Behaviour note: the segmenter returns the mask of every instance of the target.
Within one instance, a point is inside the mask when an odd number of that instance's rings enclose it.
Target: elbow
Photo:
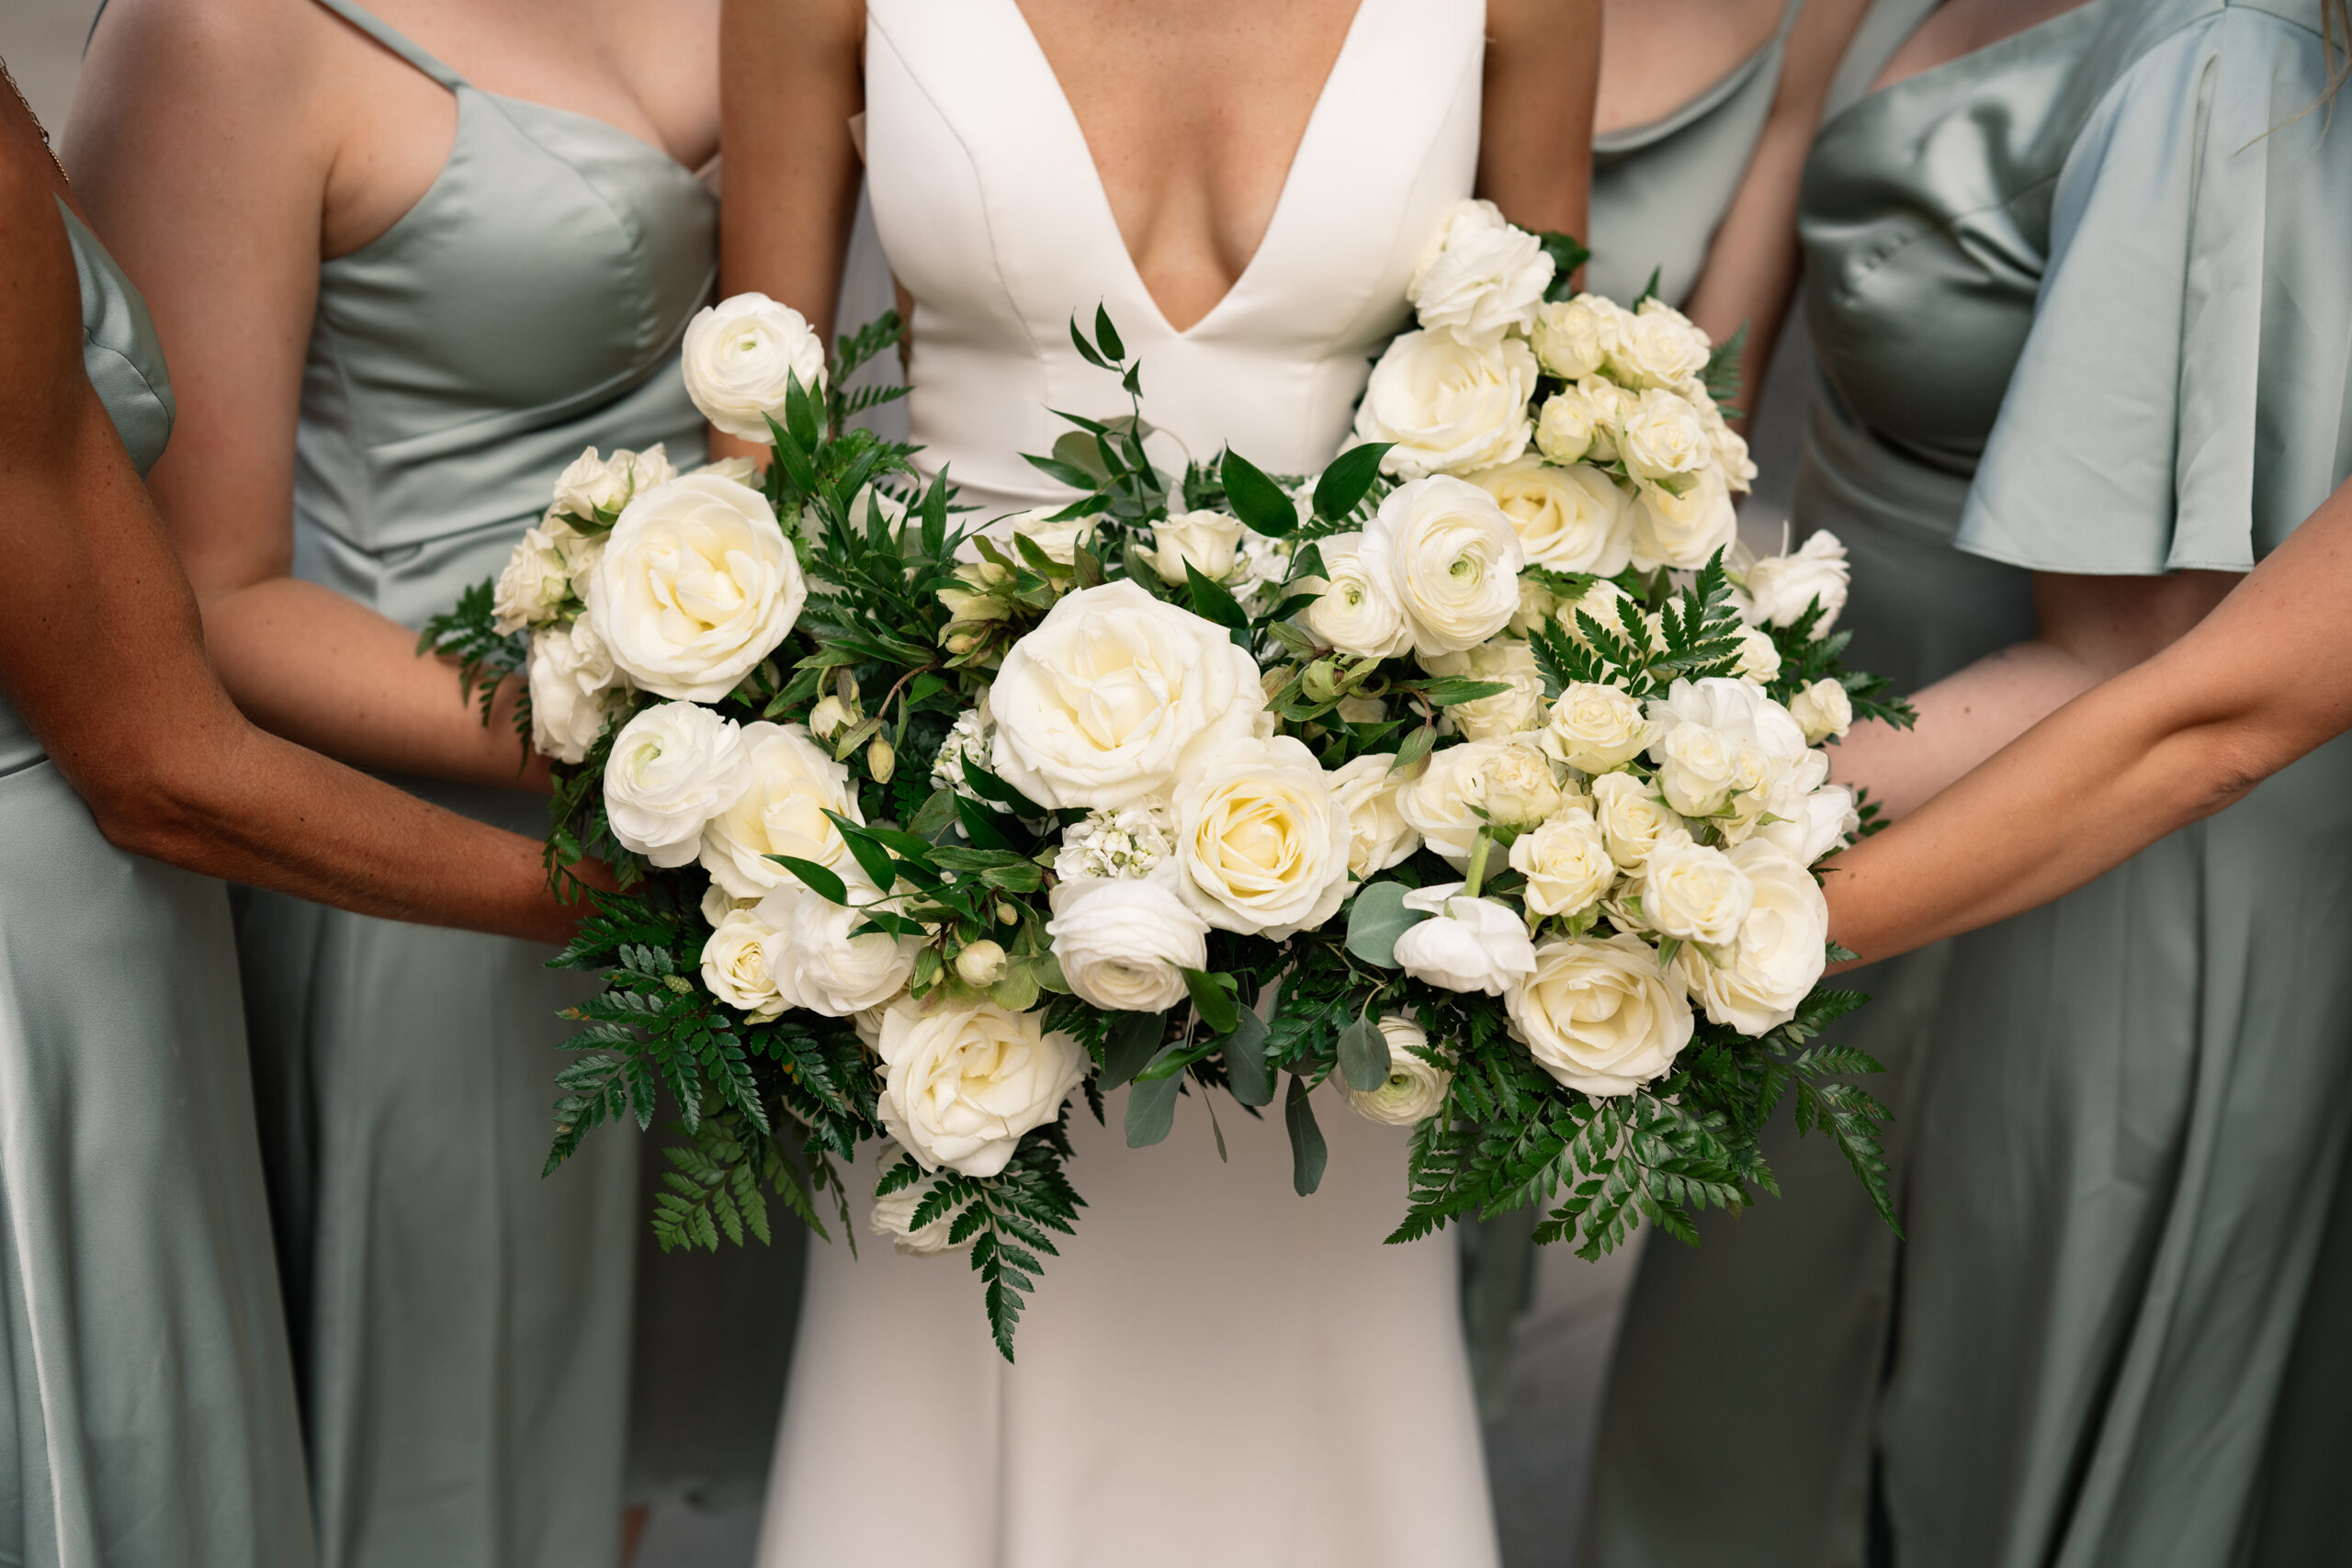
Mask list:
[[[2238,724],[2205,725],[2190,738],[2192,750],[2176,774],[2176,814],[2181,826],[2212,816],[2242,801],[2267,779],[2292,760]]]
[[[220,781],[230,773],[226,761],[209,748],[178,749],[157,742],[129,747],[75,783],[101,834],[119,850],[192,870],[216,874],[228,816],[221,798]]]

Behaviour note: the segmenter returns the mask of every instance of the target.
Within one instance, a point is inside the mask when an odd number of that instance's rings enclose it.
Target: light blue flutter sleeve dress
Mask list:
[[[226,895],[219,883],[116,849],[6,701],[0,700],[0,1562],[36,1568],[309,1568],[313,1559],[300,1428],[247,1077],[246,1045]],[[171,387],[144,302],[87,229],[60,202],[81,283],[85,369],[142,474],[161,455],[174,418]]]
[[[2352,1450],[2352,1216],[2338,1198],[2352,1108],[2352,746],[2341,739],[2078,892],[2034,912],[1855,977],[1880,996],[1849,1035],[1888,1063],[1905,1242],[1894,1243],[1824,1171],[1642,1280],[1617,1373],[1650,1403],[1602,1434],[1620,1472],[1667,1463],[1702,1428],[1738,1458],[1678,1492],[1681,1508],[1618,1507],[1586,1559],[1606,1564],[1901,1562],[1906,1568],[2230,1568],[2343,1562]],[[1824,128],[1803,197],[1810,321],[1824,375],[1798,495],[1798,525],[1834,527],[1853,552],[1855,661],[1924,684],[2031,631],[2031,572],[2127,576],[2251,566],[2352,472],[2352,126],[2320,103],[2327,77],[2317,0],[2098,0],[1869,96]]]

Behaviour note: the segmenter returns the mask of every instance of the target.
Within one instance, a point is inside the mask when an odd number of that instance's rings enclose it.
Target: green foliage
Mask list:
[[[499,686],[507,677],[523,672],[529,642],[525,632],[501,633],[495,626],[494,582],[486,580],[463,591],[452,611],[430,618],[424,626],[417,648],[418,654],[453,660],[458,664],[460,701],[477,704],[485,726],[492,720]],[[520,692],[514,722],[524,749],[518,758],[518,770],[529,761],[532,722],[527,689]]]

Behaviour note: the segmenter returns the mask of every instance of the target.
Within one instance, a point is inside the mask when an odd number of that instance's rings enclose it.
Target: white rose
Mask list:
[[[873,1235],[891,1241],[894,1251],[903,1256],[932,1257],[960,1249],[950,1238],[960,1209],[951,1204],[943,1214],[917,1229],[913,1224],[914,1216],[941,1183],[936,1176],[926,1174],[909,1185],[888,1194],[875,1195],[868,1226]],[[900,1152],[896,1145],[885,1141],[876,1156],[876,1170],[887,1171],[898,1163]]]
[[[588,618],[621,669],[639,687],[663,696],[703,702],[720,700],[791,632],[808,592],[797,557],[763,498],[756,491],[716,475],[679,479],[639,495],[622,513],[591,577],[586,599]]]
[[[1742,626],[1737,635],[1739,645],[1738,660],[1736,669],[1738,676],[1761,685],[1777,679],[1781,670],[1782,660],[1777,647],[1769,634],[1754,627]]]
[[[1066,508],[1060,504],[1030,509],[989,525],[989,535],[1004,546],[1009,555],[1015,552],[1011,541],[1015,536],[1028,537],[1051,561],[1067,567],[1074,563],[1077,547],[1091,542],[1095,519],[1091,516],[1057,520],[1056,514]]]
[[[1422,835],[1429,848],[1458,868],[1466,867],[1480,831],[1487,826],[1532,827],[1552,816],[1566,802],[1554,766],[1531,736],[1504,740],[1467,743],[1433,752],[1420,775],[1398,793],[1397,807],[1407,822]]]
[[[1182,1002],[1188,993],[1182,969],[1205,969],[1207,923],[1185,905],[1168,877],[1090,879],[1060,883],[1052,895],[1053,918],[1045,928],[1070,991],[1091,1006],[1113,1011],[1163,1012]]]
[[[733,805],[751,783],[751,764],[738,726],[710,709],[685,702],[668,702],[636,714],[616,737],[607,758],[603,783],[606,814],[616,840],[660,867],[675,868],[694,860],[707,822]]]
[[[1350,817],[1331,787],[1331,780],[1302,741],[1285,738],[1236,739],[1218,749],[1178,781],[1172,805],[1178,826],[1176,855],[1183,899],[1212,927],[1279,941],[1327,920],[1346,897],[1353,832]]]
[[[1048,808],[1114,808],[1164,794],[1178,777],[1235,739],[1251,735],[1265,701],[1258,670],[1250,654],[1233,645],[1224,627],[1156,599],[1138,584],[1124,580],[1065,595],[1037,626],[1010,648],[990,690],[995,773]]]
[[[1599,901],[1613,885],[1618,870],[1609,854],[1604,837],[1589,811],[1575,807],[1513,841],[1509,863],[1528,880],[1523,899],[1530,912],[1540,917],[1575,915]]]
[[[1455,209],[1414,272],[1407,291],[1422,327],[1446,330],[1467,342],[1491,342],[1510,330],[1528,330],[1554,276],[1555,264],[1535,235],[1511,226],[1491,201],[1469,200]]]
[[[581,763],[604,728],[618,680],[612,659],[585,619],[539,629],[532,637],[526,677],[532,702],[533,744],[538,752],[567,763]]]
[[[1328,776],[1334,795],[1351,823],[1350,871],[1361,880],[1405,861],[1421,845],[1421,836],[1404,818],[1396,802],[1406,781],[1390,771],[1396,755],[1392,752],[1358,756]]]
[[[855,877],[858,874],[845,840],[824,812],[831,810],[863,824],[846,765],[837,761],[801,726],[753,721],[741,730],[748,782],[729,807],[713,817],[703,832],[700,863],[735,897],[754,898],[799,883],[797,875],[767,856],[784,854],[808,861]]]
[[[1341,1080],[1342,1092],[1353,1111],[1374,1122],[1388,1125],[1411,1126],[1442,1110],[1451,1081],[1451,1073],[1416,1054],[1429,1046],[1426,1032],[1409,1018],[1391,1013],[1377,1021],[1388,1051],[1391,1070],[1382,1085],[1368,1092],[1358,1091]]]
[[[1596,375],[1604,365],[1626,312],[1604,298],[1583,292],[1567,300],[1544,304],[1536,310],[1531,344],[1544,370],[1565,380],[1574,381]]]
[[[1653,744],[1651,760],[1670,768],[1675,761],[1668,744],[1677,730],[1690,726],[1713,733],[1728,757],[1727,771],[1718,772],[1719,761],[1693,738],[1685,738],[1679,764],[1685,770],[1679,786],[1668,779],[1666,795],[1672,804],[1678,793],[1701,799],[1720,784],[1732,790],[1763,794],[1770,803],[1790,807],[1774,814],[1793,815],[1795,796],[1813,790],[1826,776],[1826,758],[1808,748],[1802,728],[1789,712],[1749,682],[1720,676],[1694,682],[1677,679],[1665,699],[1652,699],[1647,712],[1662,739]]]
[[[1590,583],[1577,598],[1562,604],[1555,615],[1562,630],[1580,645],[1591,646],[1581,621],[1588,616],[1608,633],[1638,645],[1641,639],[1626,625],[1626,613],[1634,607],[1634,602],[1613,582],[1604,579]]]
[[[1502,637],[1462,652],[1432,656],[1420,661],[1430,674],[1507,683],[1509,691],[1448,706],[1444,711],[1459,734],[1472,741],[1498,740],[1538,728],[1544,721],[1545,707],[1543,685],[1531,646],[1522,640]]]
[[[1556,759],[1589,774],[1603,774],[1623,767],[1649,746],[1653,730],[1639,703],[1617,687],[1591,682],[1575,682],[1566,687],[1553,704],[1541,739],[1545,751]]]
[[[1637,312],[1619,317],[1609,356],[1611,368],[1623,380],[1642,388],[1668,388],[1702,375],[1713,353],[1707,335],[1680,312],[1656,299],[1644,301]]]
[[[1842,543],[1826,530],[1813,534],[1797,552],[1757,560],[1747,575],[1746,589],[1759,621],[1784,627],[1793,625],[1817,597],[1825,611],[1810,633],[1815,639],[1826,636],[1849,596],[1850,570]]]
[[[825,379],[825,346],[799,312],[759,292],[739,294],[697,312],[687,326],[681,350],[685,387],[694,404],[715,427],[735,436],[764,446],[772,440],[767,417],[783,423],[790,381],[796,378],[812,398],[820,394]]]
[[[1623,871],[1639,870],[1661,839],[1670,832],[1685,829],[1685,823],[1658,798],[1656,786],[1629,773],[1611,773],[1591,781],[1594,814],[1613,861]]]
[[[1408,928],[1395,942],[1394,960],[1408,975],[1429,985],[1458,992],[1498,996],[1534,969],[1534,950],[1521,918],[1508,907],[1488,898],[1461,897],[1463,883],[1448,883],[1408,892],[1403,897],[1404,908],[1430,912],[1432,917]]]
[[[1630,473],[1655,482],[1698,471],[1712,465],[1715,451],[1708,428],[1698,410],[1672,390],[1655,389],[1644,392],[1623,426],[1620,442],[1621,454]]]
[[[1445,332],[1419,331],[1398,335],[1374,366],[1353,428],[1356,442],[1395,442],[1383,462],[1385,471],[1408,480],[1434,473],[1462,473],[1517,459],[1532,435],[1528,404],[1537,379],[1537,364],[1523,341],[1507,337],[1486,346],[1468,345]]]
[[[870,885],[860,878],[848,881],[853,905],[837,905],[797,885],[769,895],[756,908],[759,919],[775,930],[790,933],[790,940],[778,949],[774,961],[776,988],[789,1005],[831,1017],[845,1017],[889,1000],[905,988],[922,944],[920,939],[877,931],[852,935],[868,919],[865,906],[880,902]]]
[[[1752,886],[1753,901],[1732,946],[1712,955],[1689,947],[1677,953],[1675,968],[1712,1019],[1753,1038],[1788,1021],[1825,972],[1828,908],[1821,888],[1805,867],[1762,840],[1752,840],[1730,852],[1730,859]]]
[[[707,886],[699,903],[699,910],[706,923],[715,929],[733,910],[752,907],[751,902],[734,898],[714,882]]]
[[[1596,379],[1569,385],[1547,399],[1539,412],[1533,437],[1543,457],[1563,467],[1587,462],[1598,464],[1612,461],[1617,456],[1619,390],[1604,381]]]
[[[1085,1077],[1091,1064],[1085,1049],[1069,1033],[1043,1032],[1041,1012],[1012,1013],[990,1002],[945,999],[928,1007],[901,999],[885,1013],[876,1049],[888,1070],[877,1109],[886,1128],[929,1171],[945,1167],[977,1179],[998,1175],[1010,1160],[1023,1134],[1055,1119],[1069,1091]]]
[[[1632,564],[1645,571],[1663,566],[1678,570],[1696,570],[1737,539],[1737,515],[1721,472],[1710,467],[1691,477],[1688,488],[1678,494],[1654,483],[1642,486],[1633,504],[1634,517],[1631,545]]]
[[[1826,678],[1814,682],[1799,691],[1789,704],[1789,711],[1801,727],[1809,744],[1817,745],[1829,739],[1842,739],[1850,729],[1854,717],[1850,698],[1843,685],[1835,680]]]
[[[1585,464],[1559,467],[1529,457],[1475,475],[1474,481],[1493,495],[1520,537],[1527,561],[1556,571],[1613,576],[1630,564],[1632,516],[1625,494],[1603,471]]]
[[[725,913],[706,942],[699,973],[707,989],[725,1003],[744,1011],[754,1021],[768,1021],[794,1004],[779,994],[775,976],[775,960],[793,942],[788,931],[771,926],[755,912],[746,909]]]
[[[1246,529],[1238,518],[1212,510],[1173,512],[1167,520],[1152,526],[1154,548],[1145,557],[1162,580],[1173,585],[1187,582],[1187,565],[1211,581],[1222,582],[1233,573],[1239,561],[1239,549]]]
[[[1659,765],[1658,782],[1668,805],[1685,817],[1708,817],[1723,808],[1743,778],[1740,743],[1702,724],[1682,723],[1663,729],[1651,752]]]
[[[1634,935],[1554,940],[1537,949],[1532,976],[1505,995],[1513,1034],[1528,1046],[1534,1061],[1560,1084],[1598,1099],[1624,1095],[1666,1074],[1695,1032],[1695,1019],[1681,987],[1661,972],[1655,951]]]
[[[1518,575],[1526,559],[1517,534],[1491,495],[1476,485],[1442,475],[1404,483],[1385,498],[1364,531],[1366,539],[1384,542],[1393,586],[1417,653],[1430,655],[1472,649],[1503,629],[1519,608]]]
[[[1329,576],[1300,579],[1299,591],[1318,595],[1300,616],[1310,633],[1330,647],[1358,658],[1387,658],[1408,651],[1413,642],[1396,588],[1387,541],[1353,533],[1329,536],[1317,543]]]
[[[1550,623],[1561,604],[1558,596],[1533,575],[1523,572],[1520,579],[1520,604],[1507,628],[1513,636],[1524,637]]]
[[[721,477],[756,490],[760,477],[760,466],[750,457],[731,457],[710,461],[693,470],[694,474]]]
[[[1798,809],[1780,821],[1758,828],[1752,841],[1768,843],[1801,865],[1810,866],[1843,846],[1858,834],[1860,826],[1852,792],[1844,785],[1827,785],[1806,795]]]
[[[660,443],[640,453],[616,449],[609,459],[600,457],[596,447],[589,447],[560,474],[554,491],[552,512],[589,522],[609,525],[636,496],[679,477]]]
[[[1750,881],[1726,852],[1696,843],[1685,834],[1671,834],[1656,846],[1645,862],[1641,896],[1644,923],[1663,935],[1712,947],[1734,941],[1749,911],[1755,893]]]
[[[571,566],[553,532],[563,525],[554,522],[527,529],[512,551],[493,588],[494,629],[503,635],[554,619],[572,592]]]

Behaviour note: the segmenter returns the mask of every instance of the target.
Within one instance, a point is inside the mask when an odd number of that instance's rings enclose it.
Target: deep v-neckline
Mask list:
[[[1124,266],[1125,277],[1161,330],[1179,341],[1189,339],[1226,314],[1252,281],[1283,226],[1296,187],[1338,82],[1355,52],[1366,14],[1378,0],[1359,0],[1340,49],[1326,74],[1284,174],[1283,184],[1265,226],[1242,269],[1210,308],[1183,330],[1176,329],[1143,276],[1116,218],[1090,142],[1047,53],[1015,0],[999,0],[1010,14],[1058,110],[1065,140],[1084,167],[1080,184],[1091,192],[1093,218]]]

